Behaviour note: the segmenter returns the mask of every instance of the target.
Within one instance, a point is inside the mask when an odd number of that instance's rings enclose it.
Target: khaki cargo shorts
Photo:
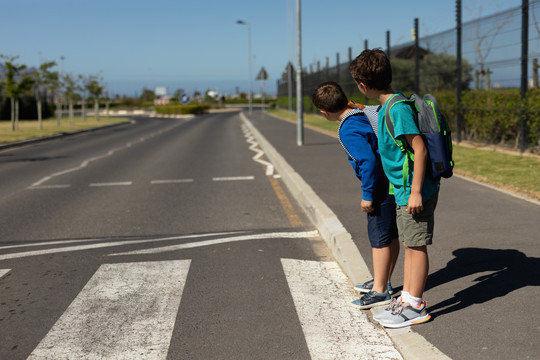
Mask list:
[[[400,240],[408,247],[417,247],[432,244],[434,225],[434,213],[438,199],[438,192],[436,192],[429,200],[423,203],[423,210],[421,213],[412,215],[406,212],[407,206],[397,206],[396,211],[396,219]]]

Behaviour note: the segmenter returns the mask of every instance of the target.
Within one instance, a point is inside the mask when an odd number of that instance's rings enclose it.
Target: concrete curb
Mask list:
[[[253,125],[244,114],[240,112],[240,118],[249,129],[268,158],[273,164],[291,193],[302,207],[325,241],[337,261],[353,284],[361,283],[373,278],[357,247],[354,243],[351,235],[333,212],[319,197],[313,190]],[[398,329],[384,329],[391,339],[405,360],[449,360],[450,358],[444,354],[420,335],[412,331],[410,327]],[[372,314],[380,309],[371,309]]]

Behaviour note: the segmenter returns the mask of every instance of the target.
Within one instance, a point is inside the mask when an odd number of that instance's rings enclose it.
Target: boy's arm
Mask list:
[[[411,188],[410,196],[408,202],[407,213],[412,214],[420,213],[423,209],[422,196],[422,189],[426,170],[427,154],[427,150],[420,134],[408,134],[404,136],[413,149],[414,153],[414,173]]]
[[[349,159],[356,175],[362,183],[361,187],[363,191],[361,207],[363,211],[370,212],[374,209],[369,202],[373,202],[373,195],[378,177],[378,161],[377,156],[373,148],[376,144],[377,140],[370,126],[366,120],[365,124],[356,121],[345,124],[340,131],[340,139],[349,152],[358,162],[357,163]]]

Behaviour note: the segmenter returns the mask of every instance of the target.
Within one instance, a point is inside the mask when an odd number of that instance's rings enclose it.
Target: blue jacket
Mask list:
[[[358,109],[353,109],[344,116],[340,123],[338,131],[339,140],[345,151],[358,179],[361,181],[361,188],[363,192],[362,199],[368,201],[373,201],[377,187],[377,183],[381,181],[387,181],[382,168],[378,147],[377,138],[368,120],[362,111]]]

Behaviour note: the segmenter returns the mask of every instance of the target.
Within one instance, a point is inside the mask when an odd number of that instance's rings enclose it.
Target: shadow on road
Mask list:
[[[509,249],[461,248],[453,252],[454,258],[448,263],[446,267],[428,276],[426,290],[474,274],[492,271],[491,274],[479,276],[473,281],[477,283],[457,293],[453,297],[429,307],[430,314],[437,316],[449,313],[463,309],[474,304],[480,304],[496,298],[504,296],[515,290],[528,286],[540,286],[540,258],[530,258],[520,251]]]

